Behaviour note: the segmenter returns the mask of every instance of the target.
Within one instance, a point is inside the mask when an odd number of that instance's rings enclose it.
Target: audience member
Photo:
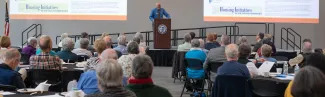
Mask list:
[[[112,46],[113,44],[110,36],[106,36],[102,39],[104,40],[106,45],[106,49],[112,49]],[[119,58],[120,57],[122,56],[122,53],[119,51],[115,50]]]
[[[239,41],[238,45],[244,44],[248,44],[248,41],[246,36],[241,36],[243,37],[240,37],[238,41]]]
[[[218,37],[217,33],[214,33],[214,38],[213,43],[214,43],[218,46],[216,47],[220,47],[221,46],[219,42],[217,41]]]
[[[193,39],[191,42],[191,46],[192,48],[186,53],[185,58],[197,59],[201,60],[202,63],[204,63],[206,58],[206,55],[204,51],[199,47],[200,45],[200,43],[198,39]]]
[[[185,43],[178,46],[178,50],[176,51],[186,51],[190,49],[191,47],[191,43],[190,43],[192,39],[191,40],[191,35],[190,34],[186,34],[184,38],[185,42]]]
[[[146,54],[146,50],[148,49],[145,42],[143,38],[143,35],[139,32],[137,32],[134,37],[134,40],[136,40],[139,46],[140,55],[141,54]]]
[[[200,43],[200,44],[199,48],[207,54],[207,53],[210,51],[204,48],[204,44],[205,44],[203,39],[198,39]]]
[[[95,94],[89,94],[84,97],[136,97],[135,93],[132,92],[124,88],[122,84],[123,77],[122,76],[122,69],[115,60],[108,59],[110,60],[104,60],[100,62],[96,68],[96,70],[95,75],[93,75],[98,81],[98,86],[97,86],[100,92],[96,92]]]
[[[316,53],[322,53],[323,55],[323,50],[321,48],[317,48],[313,51]]]
[[[87,49],[89,46],[89,40],[86,38],[82,38],[78,41],[80,42],[80,47],[73,50],[71,51],[77,55],[87,55],[88,57],[92,57],[93,56],[91,51],[87,50]]]
[[[263,44],[266,44],[271,46],[272,48],[272,55],[275,55],[276,51],[276,48],[273,42],[272,41],[272,37],[274,37],[270,34],[265,34],[265,36],[263,40]],[[260,54],[260,53],[259,52],[259,54]]]
[[[218,68],[217,75],[232,75],[243,76],[250,77],[250,74],[248,68],[244,65],[237,62],[238,60],[238,46],[235,44],[229,44],[231,45],[227,45],[225,49],[225,54],[227,58],[227,62],[224,62],[224,64]]]
[[[261,51],[262,57],[257,61],[260,62],[268,61],[273,62],[277,62],[277,60],[276,59],[271,57],[272,55],[272,47],[270,45],[264,44],[263,44],[261,48]]]
[[[69,33],[63,33],[62,35],[61,33],[61,38],[60,36],[61,40],[58,45],[59,48],[62,48],[62,42],[64,39],[69,37],[68,34]]]
[[[6,49],[10,48],[11,44],[11,42],[10,37],[6,36],[1,36],[0,39],[0,43],[1,49]]]
[[[261,32],[257,34],[256,37],[257,42],[254,47],[253,50],[253,52],[257,52],[260,47],[261,47],[263,43],[264,33]]]
[[[325,97],[325,91],[324,93],[325,88],[325,84],[324,79],[325,81],[325,76],[323,72],[322,72],[318,69],[314,67],[310,66],[307,66],[302,69],[295,75],[291,90],[291,93],[293,97]]]
[[[80,38],[80,39],[85,38],[87,38],[88,40],[89,36],[87,32],[82,32]],[[79,48],[80,46],[80,40],[77,40],[75,43],[74,49],[75,48]],[[89,48],[89,47],[88,46],[88,48]]]
[[[203,46],[206,46],[204,48],[208,50],[211,50],[209,49],[220,47],[215,44],[217,43],[214,43],[214,34],[210,33],[207,35],[207,43]]]
[[[118,44],[118,46],[113,49],[119,51],[124,55],[128,54],[127,53],[126,41],[127,43],[126,38],[126,36],[124,35],[122,35],[117,38]]]
[[[28,45],[22,49],[22,53],[25,54],[30,55],[28,56],[35,55],[36,54],[37,40],[35,37],[30,37],[28,40],[28,44],[27,42]]]
[[[133,41],[131,42],[127,45],[127,47],[128,55],[123,55],[118,59],[118,63],[122,66],[123,72],[123,76],[129,78],[131,76],[132,70],[131,65],[132,67],[132,62],[135,56],[137,56],[138,53],[139,55],[139,47],[137,43]]]
[[[246,63],[250,62],[252,61],[248,60],[249,55],[250,57],[251,51],[251,47],[246,43],[241,43],[239,46],[238,52],[239,50],[239,55],[238,62],[242,64],[248,64]]]
[[[303,45],[302,53],[298,55],[294,58],[289,60],[289,64],[292,66],[298,64],[302,67],[302,66],[306,65],[306,60],[309,60],[310,56],[313,52],[312,51],[312,45],[311,41],[308,41],[308,40],[304,42]]]
[[[62,43],[62,50],[58,52],[57,51],[57,56],[58,56],[63,60],[68,63],[73,63],[78,61],[78,57],[75,53],[71,52],[74,48],[74,40],[73,42],[72,38],[65,38],[61,41]]]
[[[306,66],[311,66],[315,67],[320,70],[325,74],[325,64],[324,66],[325,62],[325,55],[318,53],[311,53],[310,57],[307,61],[306,59]],[[285,92],[285,97],[293,97],[291,94],[291,92],[293,81],[291,81],[288,86]],[[305,68],[304,66],[302,69]]]
[[[98,86],[97,81],[98,83],[96,76],[96,72],[95,68],[99,68],[98,67],[100,64],[102,62],[102,63],[106,61],[104,61],[100,61],[97,66],[92,68],[94,69],[91,69],[81,74],[77,87],[81,90],[87,94],[90,94],[99,93],[100,90],[99,90],[97,86]],[[102,52],[100,58],[101,56],[101,60],[108,60],[110,59],[117,60],[117,55],[115,51],[116,50],[111,49],[107,49]],[[120,65],[118,64],[116,63],[116,65]],[[108,69],[107,67],[106,69]]]
[[[191,39],[194,39],[196,35],[195,32],[191,32],[189,33],[191,37]]]
[[[129,79],[129,83],[126,88],[132,91],[136,94],[137,97],[172,97],[172,96],[167,89],[164,88],[156,85],[154,85],[153,81],[151,78],[151,77],[153,70],[153,65],[154,65],[150,57],[146,55],[139,55],[135,57],[132,63],[132,77]]]
[[[229,36],[225,35],[222,35],[221,40],[221,47],[215,48],[210,50],[207,56],[206,60],[204,64],[204,68],[206,69],[207,68],[209,63],[214,62],[223,62],[227,61],[227,60],[225,56],[225,46],[227,46],[230,42],[230,40]]]
[[[104,32],[104,34],[103,32],[100,38],[101,39],[102,39],[107,36],[110,36],[108,32]]]
[[[97,64],[99,63],[101,54],[106,48],[106,44],[104,40],[102,39],[97,39],[96,41],[95,39],[94,48],[98,55],[96,56],[98,57],[92,57],[88,59],[85,67],[85,71],[92,70],[94,70]]]
[[[18,65],[20,61],[21,56],[18,50],[16,49],[9,49],[3,52],[4,53],[2,59],[4,62],[0,64],[0,84],[7,85],[15,86],[16,88],[20,89],[25,88],[25,85],[20,73],[16,71],[15,70],[15,69]],[[26,73],[25,75],[27,75]]]
[[[42,52],[39,55],[35,55],[31,56],[30,61],[31,69],[46,69],[46,70],[50,69],[54,69],[61,70],[61,62],[60,58],[56,56],[50,55],[50,52],[52,48],[52,41],[50,37],[46,35],[42,35],[39,40],[39,46]]]

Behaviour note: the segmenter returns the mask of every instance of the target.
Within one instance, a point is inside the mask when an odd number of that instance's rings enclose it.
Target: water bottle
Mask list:
[[[298,73],[300,68],[298,64],[296,64],[294,71],[295,75],[296,74]]]
[[[283,66],[283,74],[286,75],[288,74],[288,65],[286,61]]]
[[[68,84],[67,91],[73,91],[77,89],[77,84],[78,84],[76,80],[72,80],[74,81],[70,81]]]

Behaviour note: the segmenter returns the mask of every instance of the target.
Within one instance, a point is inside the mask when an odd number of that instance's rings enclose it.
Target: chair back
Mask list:
[[[241,76],[222,75],[221,75],[218,75],[216,78],[213,88],[212,93],[212,97],[252,97],[251,83],[249,79],[249,77]]]
[[[66,63],[75,63],[75,60],[62,60]]]
[[[31,78],[33,81],[35,85],[37,85],[41,83],[42,82],[47,81],[48,84],[57,85],[61,83],[62,81],[62,72],[59,70],[52,70],[36,69],[30,69],[31,74]]]
[[[21,53],[21,58],[20,62],[21,62],[25,65],[29,64],[29,60],[31,56],[30,55]]]
[[[277,82],[273,80],[267,80],[271,78],[252,78],[254,79],[250,79],[252,83],[252,90],[254,94],[264,97],[275,97],[280,95],[277,92],[277,87],[276,89],[277,83]]]
[[[192,58],[186,58],[187,65],[186,63],[187,66],[186,67],[191,69],[194,70],[199,70],[203,69],[203,62],[201,60]]]
[[[218,68],[223,65],[223,62],[212,62],[208,64],[208,71],[211,72],[217,73]]]
[[[17,89],[15,86],[7,85],[0,84],[0,91],[16,91]]]
[[[78,59],[77,62],[82,62],[87,60],[88,58],[89,60],[89,56],[85,55],[78,55]]]

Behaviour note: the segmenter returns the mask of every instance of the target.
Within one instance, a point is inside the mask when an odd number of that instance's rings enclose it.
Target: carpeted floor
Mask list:
[[[182,81],[176,80],[174,84],[173,82],[173,78],[171,78],[172,67],[155,67],[153,71],[153,73],[152,77],[154,81],[155,84],[165,88],[169,90],[169,91],[173,96],[174,97],[180,97],[181,93],[184,83],[184,81]],[[190,97],[190,94],[185,92],[183,95],[183,97]],[[186,91],[186,90],[187,89],[183,90]]]

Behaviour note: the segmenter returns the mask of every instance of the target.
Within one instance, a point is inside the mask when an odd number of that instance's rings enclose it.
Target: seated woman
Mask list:
[[[65,38],[62,42],[62,51],[59,51],[57,54],[58,57],[59,55],[60,59],[61,59],[68,63],[72,63],[77,62],[78,58],[78,57],[75,53],[71,52],[74,48],[74,41],[70,38]]]
[[[132,71],[131,66],[132,66],[132,62],[134,58],[138,53],[139,55],[139,47],[137,43],[133,41],[131,42],[127,45],[127,47],[128,55],[123,55],[118,59],[118,63],[122,66],[123,72],[124,77],[125,77],[129,78],[131,75]]]
[[[306,66],[298,72],[295,76],[294,81],[292,85],[292,88],[291,93],[293,97],[325,97],[325,91],[324,93],[325,88],[325,84],[324,79],[325,81],[325,76],[323,72],[320,70],[312,66]]]
[[[11,42],[10,37],[6,36],[1,36],[0,39],[0,43],[1,49],[9,49],[11,45]]]
[[[22,49],[22,53],[25,54],[30,55],[28,56],[35,55],[36,54],[37,40],[35,37],[30,37],[28,40],[28,45]]]
[[[106,44],[104,40],[102,39],[97,39],[94,43],[94,48],[97,53],[97,56],[101,56],[101,54],[106,48]],[[88,59],[86,64],[85,66],[85,70],[83,71],[94,70],[98,63],[99,63],[100,59],[100,57],[92,57]]]
[[[214,34],[210,33],[207,35],[207,42],[204,46],[205,49],[210,50],[210,49],[220,47],[220,44],[218,47],[214,41]]]
[[[96,68],[96,75],[92,75],[95,76],[97,76],[98,84],[98,88],[100,91],[100,92],[93,94],[86,95],[85,97],[136,97],[135,93],[134,93],[131,91],[124,88],[122,84],[123,76],[122,67],[118,64],[116,60],[108,59],[109,60],[104,60],[100,62]]]

